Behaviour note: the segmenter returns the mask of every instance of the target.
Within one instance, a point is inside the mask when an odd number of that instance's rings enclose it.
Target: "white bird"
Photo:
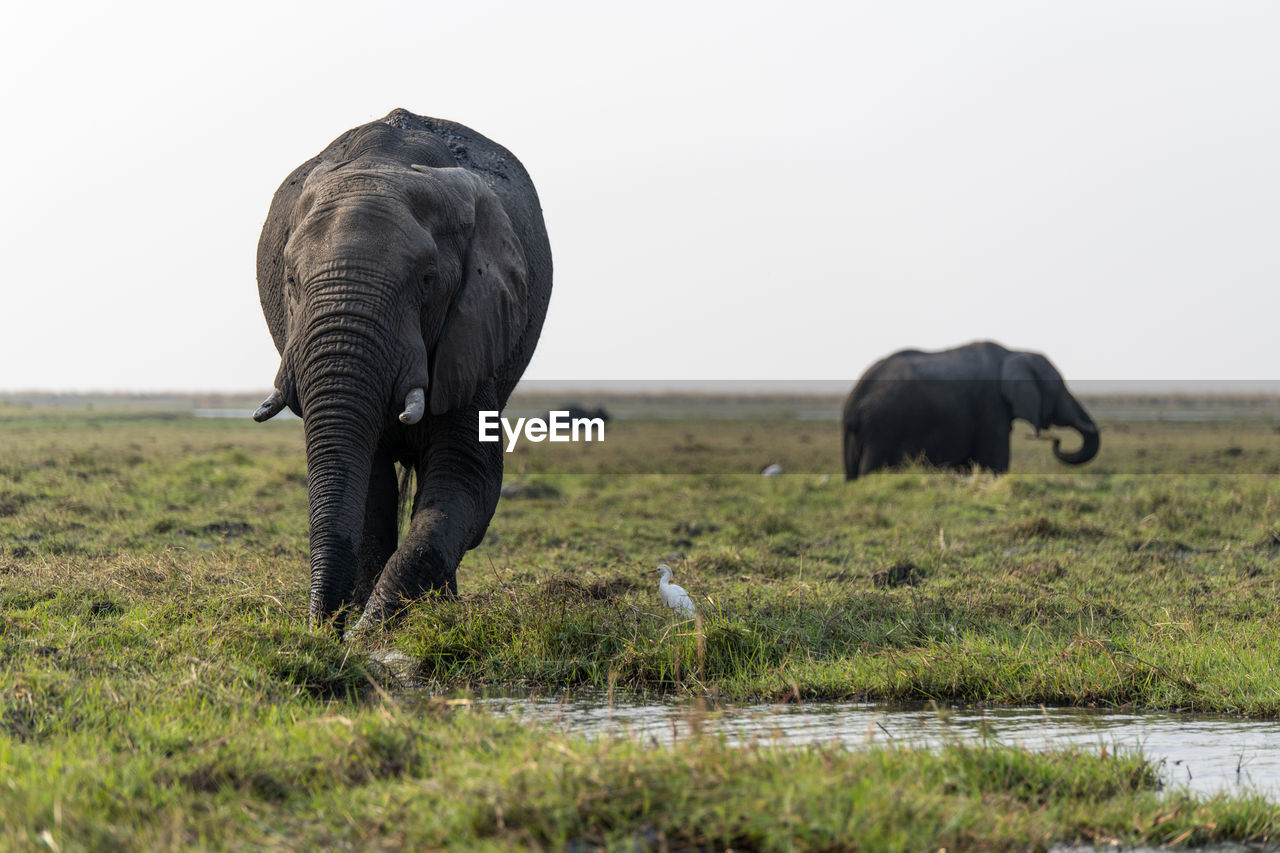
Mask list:
[[[695,607],[692,599],[686,591],[678,585],[669,582],[673,572],[666,564],[659,564],[654,571],[662,573],[659,585],[659,594],[663,603],[683,617],[692,617],[695,613]]]

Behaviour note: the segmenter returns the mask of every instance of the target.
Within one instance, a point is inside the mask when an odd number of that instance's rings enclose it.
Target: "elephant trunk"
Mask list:
[[[1100,440],[1099,431],[1096,425],[1084,410],[1077,404],[1078,413],[1066,425],[1080,432],[1083,440],[1080,448],[1073,452],[1065,452],[1060,449],[1058,439],[1053,440],[1053,453],[1058,460],[1066,464],[1076,465],[1088,462],[1096,456],[1100,446]]]
[[[304,428],[307,445],[311,580],[309,613],[313,626],[337,615],[340,631],[347,607],[352,606],[368,485],[373,453],[370,440],[361,435],[368,427],[356,427],[345,411],[309,418]]]
[[[380,342],[388,337],[363,311],[353,311],[349,301],[340,312],[315,312],[301,335],[298,361],[299,393],[303,413],[308,475],[311,579],[309,615],[313,626],[334,618],[341,631],[349,608],[354,605],[355,584],[373,456],[385,422],[390,420],[389,403],[393,390],[384,365],[388,356]]]

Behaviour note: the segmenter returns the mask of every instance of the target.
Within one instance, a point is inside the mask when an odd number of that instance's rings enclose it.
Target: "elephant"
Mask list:
[[[605,407],[601,406],[590,408],[580,403],[574,402],[561,404],[559,410],[566,411],[568,419],[597,419],[607,424],[610,420],[611,416]]]
[[[1069,391],[1057,370],[1043,354],[1010,350],[987,340],[937,352],[906,350],[887,356],[870,367],[848,395],[842,413],[845,481],[920,457],[937,467],[956,468],[979,466],[995,473],[1007,472],[1010,460],[1010,434],[1015,417],[1030,422],[1037,432],[1050,426],[1070,427],[1082,435],[1081,449],[1065,453],[1054,438],[1053,453],[1063,464],[1082,464],[1094,458],[1100,447],[1098,427]]]
[[[293,171],[275,191],[257,248],[257,277],[261,306],[280,359],[272,393],[252,416],[261,422],[288,408],[302,418],[306,456],[310,558],[309,621],[345,631],[349,616],[362,611],[361,621],[380,626],[430,590],[456,595],[458,565],[466,551],[479,545],[497,508],[503,472],[502,445],[478,441],[479,411],[501,411],[535,351],[553,287],[551,253],[538,195],[524,167],[508,150],[464,125],[396,109],[378,120],[352,128]],[[399,516],[412,490],[412,509],[403,542],[399,540]]]

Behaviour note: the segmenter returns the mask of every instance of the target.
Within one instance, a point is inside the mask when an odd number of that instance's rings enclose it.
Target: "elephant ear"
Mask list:
[[[1001,368],[1000,383],[1001,394],[1011,407],[1013,417],[1028,421],[1038,429],[1042,427],[1041,416],[1041,393],[1031,357],[1024,353],[1016,353],[1005,360]]]
[[[466,173],[461,182],[474,206],[474,226],[462,260],[462,282],[446,314],[436,345],[429,396],[429,409],[434,416],[467,405],[482,384],[493,377],[498,367],[504,363],[524,332],[528,317],[527,266],[524,252],[501,201],[491,189],[475,176]]]

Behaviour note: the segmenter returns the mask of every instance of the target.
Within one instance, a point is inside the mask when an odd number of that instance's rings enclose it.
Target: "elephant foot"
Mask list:
[[[420,577],[417,582],[393,583],[380,581],[378,587],[370,597],[356,627],[360,630],[370,630],[387,627],[395,623],[403,612],[416,601],[433,594],[449,598],[457,597],[456,569],[446,577]]]
[[[452,598],[457,596],[456,570],[462,554],[453,557],[431,548],[407,548],[402,546],[387,564],[365,606],[364,611],[352,631],[372,631],[392,626],[406,609],[415,602],[431,595]]]

